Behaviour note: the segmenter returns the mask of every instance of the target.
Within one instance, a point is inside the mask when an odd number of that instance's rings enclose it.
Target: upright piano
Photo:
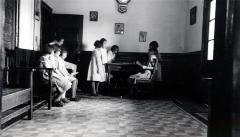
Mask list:
[[[137,73],[143,70],[142,69],[139,65],[135,64],[137,63],[127,62],[116,62],[112,63],[107,63],[106,65],[107,79],[108,87],[108,91],[110,91],[110,89],[116,88],[126,90],[128,87],[127,83],[129,76]]]

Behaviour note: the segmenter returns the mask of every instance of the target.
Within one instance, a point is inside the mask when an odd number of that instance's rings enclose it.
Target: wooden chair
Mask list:
[[[144,78],[140,79],[136,79],[135,92],[136,95],[138,92],[142,92],[140,90],[141,86],[146,87],[150,87],[150,90],[146,91],[149,92],[154,93],[154,87],[155,89],[154,82],[155,84],[154,79],[154,77],[156,73],[157,65],[157,63],[154,67],[153,71],[152,69],[152,73],[150,77],[151,78],[142,79]]]
[[[4,80],[5,82],[2,93],[0,93],[0,101],[1,106],[0,113],[0,121],[1,129],[2,127],[7,125],[7,123],[14,119],[27,113],[29,121],[30,119],[31,121],[33,114],[33,75],[34,69],[24,68],[10,68],[6,67],[4,71]]]

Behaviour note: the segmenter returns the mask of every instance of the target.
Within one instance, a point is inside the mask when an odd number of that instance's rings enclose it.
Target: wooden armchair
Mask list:
[[[157,64],[153,69],[150,78],[146,78],[136,79],[135,92],[136,95],[138,92],[141,92],[140,88],[144,88],[148,87],[147,92],[155,93],[154,92],[154,87],[155,89],[154,82],[155,84],[154,80],[154,77],[156,73],[156,71],[157,67],[156,69]]]
[[[33,113],[33,75],[34,69],[24,68],[10,68],[6,67],[4,71],[4,79],[5,83],[3,87],[2,93],[0,93],[0,105],[1,103],[0,110],[0,122],[1,128],[5,127],[9,122],[10,124],[12,120],[20,116],[27,114],[29,120],[32,119]]]

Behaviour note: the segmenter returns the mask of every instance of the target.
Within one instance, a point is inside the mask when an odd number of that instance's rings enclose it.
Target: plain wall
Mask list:
[[[189,52],[200,51],[202,46],[202,38],[203,20],[203,16],[204,4],[204,0],[188,0],[187,16],[186,31],[186,43],[184,51],[187,52]],[[197,6],[197,15],[196,24],[192,25],[190,25],[190,9],[194,7],[195,6]]]
[[[53,8],[53,13],[64,14],[75,14],[84,15],[83,34],[83,50],[89,51],[94,49],[93,45],[94,41],[103,37],[108,40],[108,46],[112,46],[114,44],[120,45],[120,51],[131,52],[147,52],[149,42],[154,40],[158,41],[160,46],[159,50],[163,53],[180,53],[184,52],[185,43],[186,37],[186,23],[187,11],[188,0],[132,0],[128,5],[128,9],[127,13],[122,14],[117,11],[117,2],[114,0],[44,0],[49,6]],[[124,23],[125,26],[124,35],[114,34],[114,23]],[[89,21],[89,11],[98,11],[98,22]],[[147,42],[139,42],[139,31],[147,31]]]

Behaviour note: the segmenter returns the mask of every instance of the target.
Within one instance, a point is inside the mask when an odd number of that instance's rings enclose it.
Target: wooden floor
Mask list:
[[[53,108],[51,111],[44,107],[34,113],[33,120],[23,120],[2,133],[1,137],[207,137],[207,127],[187,113],[175,105],[172,100],[151,100],[123,99],[115,97],[106,97],[102,96],[98,97],[93,97],[85,96],[78,102],[71,102],[62,108]]]

